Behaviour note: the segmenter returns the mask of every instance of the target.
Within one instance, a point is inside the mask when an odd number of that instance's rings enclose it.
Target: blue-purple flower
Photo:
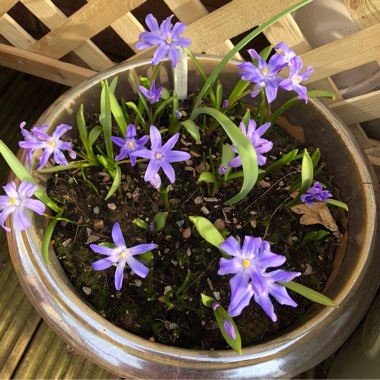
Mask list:
[[[277,53],[278,54],[283,57],[283,58],[289,67],[291,65],[291,61],[296,55],[296,54],[293,50],[288,47],[288,45],[283,42],[281,42],[274,46],[274,48]]]
[[[35,131],[44,132],[48,127],[47,123],[43,125],[38,127],[34,127],[29,131],[25,129],[26,122],[25,121],[20,124],[20,126],[21,132],[24,138],[24,141],[20,142],[19,141],[19,146],[22,147],[24,142],[33,142],[35,145],[35,147],[27,149],[26,155],[26,159],[28,167],[30,168],[31,164],[31,159],[33,154],[35,150],[39,149],[43,146],[42,145],[35,133]],[[37,145],[38,148],[36,148]]]
[[[289,282],[302,273],[296,272],[288,272],[281,270],[277,270],[270,272],[266,272],[267,269],[280,266],[286,261],[286,257],[271,252],[269,243],[259,238],[246,236],[242,248],[238,240],[231,236],[218,246],[232,258],[221,258],[218,274],[222,275],[231,274],[235,275],[230,279],[231,295],[231,299],[228,312],[231,317],[238,316],[249,303],[253,295],[256,303],[260,305],[268,316],[275,322],[277,319],[272,302],[269,296],[270,294],[281,304],[292,306],[297,306],[295,302],[291,299],[284,287],[276,283],[276,281]]]
[[[235,340],[237,335],[234,327],[231,322],[227,319],[224,319],[223,322],[223,326],[225,330],[229,336],[232,340]]]
[[[31,155],[36,149],[43,149],[43,152],[40,158],[40,163],[38,170],[42,169],[48,161],[52,153],[55,163],[67,166],[68,163],[62,151],[68,151],[71,158],[76,158],[76,154],[71,147],[70,143],[60,140],[60,137],[73,127],[63,124],[59,124],[51,136],[50,136],[45,133],[43,127],[35,128],[33,130],[33,135],[30,135],[26,140],[19,142],[19,146],[28,150],[27,154]]]
[[[303,66],[302,59],[298,56],[296,56],[290,60],[290,73],[288,78],[283,80],[279,83],[279,87],[289,91],[294,90],[298,94],[298,98],[304,100],[306,103],[308,99],[307,92],[307,88],[299,83],[306,80],[311,74],[315,69],[311,66],[308,67],[305,72],[301,73]]]
[[[132,156],[145,158],[150,160],[143,179],[148,183],[158,177],[156,177],[161,167],[171,183],[175,183],[175,173],[171,163],[183,161],[190,159],[190,154],[188,153],[172,149],[177,142],[180,134],[178,132],[173,136],[163,145],[161,135],[158,129],[153,124],[150,128],[150,132],[151,150],[146,149],[135,151],[129,155]]]
[[[171,20],[174,15],[167,17],[160,26],[159,26],[156,18],[151,14],[147,14],[145,21],[150,31],[140,33],[138,42],[135,47],[139,50],[153,47],[154,46],[158,46],[157,50],[155,51],[152,62],[153,66],[157,64],[167,56],[169,57],[172,67],[175,67],[180,57],[179,48],[186,47],[191,43],[190,39],[179,36],[186,29],[186,25],[180,22],[176,22],[174,26],[172,25]]]
[[[6,219],[10,214],[14,213],[14,223],[17,229],[21,231],[29,228],[31,224],[25,212],[25,209],[29,209],[41,215],[45,212],[46,206],[40,201],[36,199],[31,199],[38,187],[34,184],[25,181],[21,182],[17,191],[16,184],[12,181],[2,187],[7,195],[0,195],[0,226],[10,233],[11,230],[4,224]]]
[[[322,186],[319,182],[315,182],[306,192],[305,194],[302,194],[300,198],[302,202],[306,203],[308,205],[313,205],[314,200],[315,201],[324,202],[328,199],[326,198],[332,197],[332,194],[327,190],[323,190]]]
[[[127,248],[119,223],[115,223],[112,230],[112,238],[116,248],[110,248],[102,245],[90,244],[90,248],[95,252],[107,256],[106,258],[97,261],[92,264],[92,268],[95,270],[104,270],[116,264],[115,279],[115,286],[116,290],[120,290],[122,286],[124,269],[127,264],[133,272],[141,278],[145,278],[149,272],[148,268],[134,257],[136,255],[142,254],[158,247],[154,244],[140,244],[130,248]]]
[[[157,89],[156,90],[155,80],[152,80],[151,85],[149,90],[144,87],[145,86],[139,85],[138,87],[139,89],[151,104],[153,104],[159,101],[161,96],[162,90],[164,88],[160,87]]]
[[[251,96],[254,97],[260,92],[261,88],[265,88],[266,97],[269,104],[276,98],[279,84],[281,82],[282,78],[277,75],[281,69],[285,67],[287,64],[283,57],[279,54],[275,54],[269,59],[268,63],[253,49],[249,49],[248,52],[252,58],[252,59],[257,60],[257,66],[250,62],[245,62],[236,66],[243,70],[239,74],[243,80],[254,83],[254,87]]]
[[[139,139],[135,138],[137,134],[136,131],[136,127],[132,124],[127,126],[126,137],[125,139],[116,136],[112,136],[111,139],[115,144],[121,147],[120,153],[115,158],[115,160],[121,160],[129,156],[130,160],[131,166],[134,166],[136,162],[136,157],[129,154],[133,152],[139,150],[144,149],[144,145],[145,145],[149,138],[147,135],[144,136]]]
[[[257,158],[258,165],[261,166],[266,163],[266,157],[262,154],[269,152],[273,148],[273,144],[271,141],[262,138],[271,125],[269,122],[264,124],[257,129],[255,120],[250,119],[248,123],[248,130],[243,122],[240,123],[240,129],[243,133],[250,141],[255,150]],[[228,166],[235,168],[242,165],[240,156],[237,156],[229,162]],[[236,153],[236,149],[232,144],[231,149]],[[218,172],[221,174],[223,173],[220,171]]]

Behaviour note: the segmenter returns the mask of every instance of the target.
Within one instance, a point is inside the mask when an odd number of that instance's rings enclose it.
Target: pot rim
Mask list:
[[[366,219],[368,226],[368,235],[362,238],[362,251],[366,252],[357,263],[355,270],[351,274],[342,290],[334,299],[340,308],[318,307],[318,312],[304,323],[282,335],[251,347],[244,348],[242,357],[232,350],[203,351],[167,346],[141,338],[114,325],[91,309],[71,288],[68,281],[57,281],[60,274],[52,265],[53,261],[58,261],[53,253],[50,264],[46,266],[40,254],[33,246],[33,242],[39,239],[35,230],[17,231],[7,234],[11,257],[17,273],[27,294],[49,325],[53,326],[60,336],[74,346],[82,347],[90,351],[84,354],[91,360],[115,373],[125,375],[125,368],[132,369],[121,362],[120,358],[134,362],[135,374],[141,374],[143,364],[148,360],[164,366],[188,368],[203,365],[207,371],[219,371],[225,369],[240,368],[255,365],[255,369],[264,368],[268,369],[264,362],[279,353],[283,353],[285,360],[291,347],[302,347],[316,337],[323,329],[331,324],[336,318],[341,316],[346,318],[345,313],[349,304],[355,296],[358,287],[362,286],[363,275],[371,270],[369,260],[370,253],[374,248],[376,233],[378,229],[375,182],[371,171],[368,166],[367,160],[355,139],[344,125],[334,114],[315,99],[309,99],[310,103],[334,125],[343,140],[363,164],[359,166],[361,179],[366,185],[366,198],[368,205]],[[65,93],[50,106],[37,121],[49,124],[52,115],[65,108],[63,100],[74,98],[98,84],[100,80],[117,74],[121,71],[129,70],[151,63],[149,58],[118,65],[92,77]],[[29,248],[29,256],[18,255],[17,247],[22,244]],[[220,57],[201,55],[201,59],[210,62],[220,61]],[[271,374],[280,373],[284,363],[279,362],[272,368]],[[242,62],[232,59],[229,64],[235,65]],[[88,335],[83,336],[83,326]],[[300,373],[299,368],[293,374]],[[106,342],[104,347],[101,338]],[[46,299],[46,294],[52,297]]]

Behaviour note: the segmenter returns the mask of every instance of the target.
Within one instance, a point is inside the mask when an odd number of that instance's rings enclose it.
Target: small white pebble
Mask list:
[[[72,240],[71,238],[67,239],[66,240],[62,242],[62,246],[64,247],[68,247],[70,244]]]
[[[115,203],[108,203],[107,206],[110,210],[115,210],[117,207]]]
[[[86,295],[90,295],[91,293],[91,289],[87,287],[83,287],[82,290]]]
[[[100,209],[97,205],[96,207],[94,207],[93,211],[96,215],[100,213]]]
[[[154,342],[155,342],[155,338],[153,336],[149,338],[149,341]]]
[[[165,287],[164,290],[164,295],[165,295],[170,291],[172,290],[172,287],[169,285]]]
[[[213,292],[213,294],[216,300],[219,301],[220,299],[220,292],[215,292],[217,291]]]
[[[139,279],[135,279],[134,282],[135,283],[137,287],[141,287],[142,283],[143,282]]]
[[[209,211],[204,205],[201,209],[201,212],[205,215],[209,215],[210,212]]]
[[[194,199],[194,203],[198,205],[202,203],[203,203],[203,198],[202,196],[198,196]]]

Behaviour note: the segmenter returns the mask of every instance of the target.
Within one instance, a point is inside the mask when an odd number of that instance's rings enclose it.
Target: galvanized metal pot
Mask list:
[[[376,252],[376,237],[378,230],[377,181],[365,156],[346,126],[319,102],[311,99],[306,106],[303,102],[289,112],[288,119],[291,124],[301,126],[304,130],[306,142],[319,147],[330,172],[334,175],[334,183],[341,191],[341,198],[349,204],[347,240],[336,259],[325,293],[336,301],[339,307],[331,308],[314,305],[303,319],[292,325],[278,337],[252,347],[244,348],[242,357],[231,350],[219,351],[200,351],[176,348],[154,343],[131,334],[117,327],[93,311],[75,292],[65,275],[52,249],[50,255],[50,264],[46,266],[40,253],[43,220],[36,218],[33,228],[21,233],[16,231],[7,236],[13,263],[22,284],[31,301],[46,321],[64,341],[73,346],[79,353],[117,375],[123,377],[172,378],[239,378],[288,377],[294,376],[314,366],[331,354],[344,342],[357,325],[369,306],[378,285],[379,252]],[[75,115],[79,105],[84,104],[85,112],[89,115],[99,110],[100,79],[119,77],[116,95],[131,99],[133,90],[128,81],[129,74],[146,75],[150,65],[148,60],[121,65],[104,72],[69,91],[56,101],[41,117],[36,124],[40,125],[46,123],[53,127],[60,123],[75,125]],[[237,81],[235,64],[231,62],[219,76],[227,92]],[[194,92],[202,86],[202,79],[189,61],[189,89]],[[160,82],[167,88],[172,88],[172,73],[167,61],[160,71]],[[211,57],[202,57],[200,62],[208,73],[218,63],[218,59]]]

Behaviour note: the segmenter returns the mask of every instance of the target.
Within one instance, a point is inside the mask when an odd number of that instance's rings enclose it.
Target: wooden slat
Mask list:
[[[94,0],[81,7],[78,11],[68,18],[56,28],[50,32],[33,45],[33,51],[43,55],[47,55],[53,58],[60,58],[71,51],[76,48],[111,24],[125,14],[145,2],[147,0]]]
[[[0,26],[1,34],[14,46],[18,48],[24,49],[28,49],[35,41],[33,37],[28,33],[12,18],[8,14],[4,14],[0,19]]]
[[[21,0],[25,7],[31,12],[43,23],[51,30],[55,29],[57,27],[67,19],[64,13],[57,7],[54,4],[51,0],[38,1],[32,0]],[[88,40],[81,45],[74,49],[74,53],[78,55],[89,67],[97,71],[104,70],[109,67],[113,66],[113,62],[92,42]],[[14,44],[13,45],[17,47],[21,47]],[[25,48],[28,49],[29,45]]]
[[[177,17],[180,21],[188,25],[200,19],[205,16],[209,13],[203,4],[198,0],[164,0],[166,4],[172,11]],[[230,40],[226,41],[216,45],[209,48],[206,52],[207,53],[215,55],[223,56],[229,52],[234,46]],[[237,59],[243,59],[239,53],[234,57]]]
[[[2,16],[10,10],[19,0],[1,0],[0,5],[0,17]]]
[[[344,3],[356,25],[361,30],[373,25],[380,23],[380,0],[364,0],[360,1],[344,0]],[[379,65],[380,64],[380,60],[378,60]]]
[[[79,67],[75,65],[63,62],[34,53],[22,50],[8,45],[0,44],[0,65],[1,65],[31,74],[43,78],[69,86],[74,86],[97,73],[95,71]]]
[[[138,40],[139,34],[145,30],[141,23],[140,23],[132,13],[128,12],[128,13],[120,18],[111,24],[111,28],[115,30],[115,31],[125,43],[127,43],[130,48],[135,52],[137,52],[135,45]]]
[[[305,65],[314,65],[315,71],[310,79],[310,83],[315,81],[344,71],[361,65],[370,62],[380,59],[380,23],[320,47],[301,55]]]
[[[341,101],[329,106],[334,111],[348,124],[354,124],[366,121],[373,120],[380,117],[380,90],[359,96]]]
[[[264,31],[264,33],[271,44],[275,45],[280,42],[285,42],[290,47],[299,55],[312,50],[311,46],[306,39],[292,15],[287,15]],[[328,90],[334,93],[337,100],[343,99],[339,91],[330,77],[322,79],[309,86],[310,89],[323,89]]]
[[[195,53],[201,53],[209,50],[225,41],[249,30],[277,14],[281,11],[297,3],[297,0],[284,0],[279,3],[278,0],[265,0],[265,3],[261,0],[234,0],[189,25],[183,36],[192,39],[191,50]],[[140,52],[134,56],[127,59],[127,61],[137,58],[144,58],[152,56],[152,49],[148,49]],[[239,20],[239,22],[226,22],[226,20]]]

